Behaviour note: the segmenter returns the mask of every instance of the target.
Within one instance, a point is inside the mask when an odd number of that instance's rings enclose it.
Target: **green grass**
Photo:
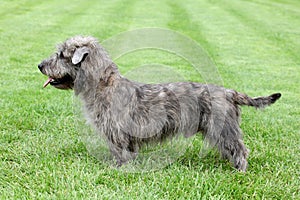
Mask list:
[[[159,1],[115,0],[111,1],[81,0],[70,1],[62,0],[43,1],[31,0],[2,0],[0,6],[0,171],[0,199],[186,199],[300,199],[300,141],[299,136],[300,100],[300,2],[289,0],[216,1],[210,0],[196,2],[191,0],[183,1],[175,0]],[[220,160],[217,154],[212,152],[204,158],[198,159],[200,140],[196,140],[183,156],[166,168],[154,172],[144,173],[127,173],[113,169],[89,155],[74,125],[73,104],[73,93],[69,91],[61,91],[51,88],[42,89],[44,78],[37,69],[37,64],[52,53],[56,44],[76,34],[93,35],[102,41],[124,31],[145,27],[159,27],[177,31],[193,39],[205,49],[217,67],[225,86],[255,96],[279,92],[283,95],[279,102],[263,111],[256,111],[251,108],[243,108],[242,125],[246,145],[251,149],[248,172],[244,174],[236,172],[228,162]],[[121,72],[125,74],[136,66],[149,63],[158,63],[171,66],[187,80],[203,81],[186,61],[168,53],[154,50],[146,50],[123,56],[115,61],[120,67]]]

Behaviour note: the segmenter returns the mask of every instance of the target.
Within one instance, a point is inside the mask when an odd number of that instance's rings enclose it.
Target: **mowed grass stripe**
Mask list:
[[[80,34],[88,33],[91,27],[85,24],[93,24],[95,29],[99,29],[99,33],[107,28],[101,25],[101,21],[109,21],[109,18],[118,19],[121,23],[123,18],[118,18],[118,16],[122,16],[122,12],[113,12],[115,15],[107,15],[106,12],[112,10],[126,11],[126,7],[131,5],[131,4],[117,1],[106,4],[105,3],[99,4],[98,1],[77,1],[71,5],[69,1],[59,1],[59,8],[57,5],[58,3],[54,1],[53,4],[39,5],[31,12],[21,15],[15,15],[11,18],[4,21],[1,25],[8,27],[8,31],[4,35],[8,37],[9,39],[12,38],[12,42],[19,38],[26,41],[24,42],[35,41],[40,39],[44,39],[40,43],[39,47],[43,47],[49,51],[48,44],[53,45],[53,39],[58,40],[54,33],[58,30],[61,30],[65,37],[70,37],[75,33]],[[90,19],[86,21],[86,17],[90,17]],[[11,46],[6,46],[13,48],[14,42]],[[62,41],[67,38],[61,38]],[[44,52],[43,50],[36,53]]]
[[[42,7],[37,7],[34,11],[27,13],[23,15],[18,15],[9,19],[1,24],[6,27],[8,31],[3,34],[4,38],[10,42],[6,42],[5,51],[9,54],[6,54],[12,63],[19,64],[24,62],[30,64],[35,57],[29,56],[33,54],[37,57],[42,56],[43,48],[46,49],[48,43],[53,45],[54,31],[57,32],[57,27],[66,25],[71,21],[70,17],[70,13],[66,12],[67,3],[57,8],[57,1],[52,5],[48,4],[44,7],[40,5]],[[34,43],[33,41],[40,40],[40,38],[45,38],[45,43],[42,39],[40,43]],[[54,9],[60,14],[49,14]],[[77,7],[78,11],[84,5],[78,4]],[[70,9],[76,9],[74,5],[67,7]],[[14,73],[13,69],[19,70],[19,68],[11,68],[10,72]],[[19,45],[18,49],[14,48]],[[21,73],[29,71],[21,71]],[[36,51],[37,48],[41,51]],[[63,4],[65,2],[59,1]],[[75,16],[73,19],[77,18]]]
[[[241,66],[246,67],[245,64],[250,60],[253,62],[249,57],[251,53],[247,44],[248,40],[255,37],[253,32],[250,38],[246,27],[233,17],[227,14],[220,8],[218,3],[211,3],[204,1],[199,2],[189,1],[180,5],[181,8],[186,10],[187,16],[190,20],[190,30],[191,36],[203,46],[207,50],[214,61],[223,79],[224,80],[232,80],[229,82],[223,81],[225,86],[238,89],[242,91],[246,91],[243,84],[247,85],[247,83],[243,81],[241,75],[245,70],[240,70]],[[240,41],[240,37],[244,38],[243,44]]]
[[[130,25],[128,29],[130,30],[139,28],[154,27],[165,27],[167,24],[171,16],[170,15],[170,8],[167,2],[165,1],[137,1],[134,6],[132,10],[132,16]]]
[[[200,5],[196,3],[189,2],[185,7],[189,12],[192,22],[196,24],[195,28],[199,27],[209,42],[220,49],[213,48],[214,52],[218,52],[212,55],[216,57],[216,61],[220,64],[231,66],[233,65],[238,66],[243,66],[249,60],[256,60],[254,59],[250,59],[258,54],[250,47],[254,47],[258,41],[254,40],[254,37],[256,40],[256,33],[233,16],[229,15],[226,11],[223,10],[223,4],[219,4],[215,2],[204,2]],[[244,43],[240,42],[241,38],[245,39]]]
[[[90,8],[83,11],[81,15],[82,17],[73,22],[69,28],[74,32],[67,37],[71,37],[74,35],[90,35],[96,37],[100,42],[117,34],[124,31],[128,30],[128,26],[131,24],[133,16],[133,11],[135,7],[137,0],[121,0],[103,3],[99,3],[97,0],[92,3]]]
[[[225,4],[221,7],[227,9],[228,13],[234,16],[239,20],[246,26],[250,27],[258,35],[268,40],[278,47],[280,55],[283,56],[287,54],[283,59],[288,60],[292,59],[296,63],[300,64],[300,58],[299,54],[300,48],[300,35],[294,34],[293,33],[300,33],[300,25],[299,16],[295,16],[291,17],[291,15],[287,16],[286,15],[284,10],[279,8],[272,7],[267,9],[263,8],[259,5],[247,2],[240,4],[234,2],[230,4]],[[253,14],[253,10],[256,10],[258,14]],[[265,17],[260,17],[263,15]]]
[[[5,19],[14,17],[15,16],[23,15],[26,13],[30,12],[35,9],[35,8],[40,6],[44,3],[48,3],[49,5],[49,1],[47,2],[48,1],[21,0],[16,1],[6,0],[2,0],[0,6],[0,17],[1,15],[0,21],[4,21]]]
[[[295,70],[295,66],[299,65],[300,61],[299,50],[300,52],[300,35],[290,34],[290,32],[300,32],[299,28],[300,24],[300,20],[294,20],[290,21],[283,16],[273,14],[278,12],[272,9],[272,12],[265,11],[261,7],[257,6],[241,4],[233,4],[235,3],[221,7],[238,20],[252,32],[256,35],[256,48],[252,49],[258,53],[253,52],[253,54],[259,62],[249,68],[256,70],[258,74],[254,73],[248,75],[249,81],[254,79],[259,80],[260,87],[269,88],[270,92],[276,88],[287,95],[291,92],[297,90],[297,87],[295,83],[294,77],[300,76],[300,70]],[[257,10],[262,16],[252,14],[251,10]],[[264,73],[260,79],[254,78],[258,76],[256,75]],[[297,80],[296,83],[300,84],[300,80]],[[279,27],[284,27],[282,31]],[[268,76],[268,74],[272,74],[272,76]],[[253,46],[250,43],[249,47]],[[258,48],[262,46],[265,48]],[[268,81],[263,81],[262,79],[266,80]],[[285,22],[289,21],[289,23]]]
[[[227,11],[223,9],[223,4],[219,6],[217,3],[207,3],[203,2],[201,4],[190,2],[188,4],[184,5],[189,12],[192,22],[195,23],[194,29],[200,28],[199,29],[211,45],[215,46],[212,52],[214,52],[212,55],[223,77],[231,82],[224,82],[229,87],[233,87],[250,94],[257,95],[257,88],[263,92],[267,88],[273,90],[278,86],[284,88],[284,86],[280,84],[280,78],[282,75],[287,76],[287,80],[293,80],[293,78],[289,78],[292,74],[288,72],[287,74],[281,66],[286,66],[295,63],[290,59],[289,55],[285,56],[283,50],[274,43],[261,35],[256,33],[256,30],[249,26]],[[262,73],[268,72],[273,73],[273,76],[261,76]],[[264,78],[270,78],[270,81],[263,81]],[[275,82],[272,80],[279,80]],[[259,84],[265,84],[263,86]],[[260,48],[262,46],[265,48]]]
[[[120,4],[116,1],[114,5],[110,3],[106,5],[102,4],[95,7],[93,1],[83,1],[68,7],[67,8],[68,1],[62,2],[62,6],[57,9],[58,14],[56,15],[51,14],[51,12],[57,5],[47,5],[46,8],[42,7],[37,9],[33,12],[7,20],[3,25],[7,27],[8,31],[4,34],[4,38],[10,42],[5,43],[4,47],[0,51],[6,57],[0,61],[5,70],[3,71],[4,75],[15,77],[11,74],[17,74],[27,76],[33,76],[33,74],[27,72],[32,72],[33,69],[41,59],[52,53],[56,44],[76,34],[83,34],[90,35],[91,32],[101,34],[108,27],[113,27],[109,24],[100,24],[101,21],[109,22],[109,18],[117,19],[118,17],[111,16],[105,14],[105,10],[114,10],[121,5],[120,11],[131,5],[132,4]],[[58,30],[61,30],[63,34],[59,39],[56,34]],[[98,16],[92,20],[87,20],[87,18],[93,18],[93,15]],[[36,69],[36,75],[40,78],[42,78]],[[108,37],[108,33],[101,36],[103,37]],[[5,86],[9,86],[11,84],[7,82]],[[120,15],[119,11],[113,14]],[[118,32],[126,28],[116,30]],[[20,46],[16,50],[15,46]],[[21,68],[25,70],[17,71]],[[13,19],[14,23],[10,23]],[[127,26],[125,22],[123,26]],[[35,50],[39,48],[39,52]],[[24,64],[20,65],[21,63],[25,63],[25,67]],[[41,42],[36,43],[37,40]],[[34,16],[40,16],[37,18]],[[9,60],[12,62],[7,62]]]
[[[298,15],[300,14],[299,11],[300,2],[299,1],[291,0],[267,0],[265,1],[253,0],[250,2],[253,2],[262,5],[266,5],[277,8],[280,10],[285,10],[288,14],[289,15]]]
[[[184,5],[187,3],[180,1],[169,1],[169,4],[172,9],[171,12],[172,16],[172,20],[169,21],[168,26],[172,29],[178,30],[185,33],[187,36],[194,40],[198,42],[201,47],[211,55],[209,56],[213,56],[212,51],[214,51],[214,48],[211,43],[209,43],[206,37],[203,33],[201,29],[201,25],[199,24],[194,23],[191,18],[190,11],[186,9]],[[200,3],[201,2],[197,3],[198,7],[200,8],[202,7]]]
[[[171,29],[176,30],[183,35],[188,38],[194,41],[196,45],[198,45],[202,52],[201,57],[197,58],[197,63],[202,63],[206,61],[207,58],[211,61],[207,63],[210,66],[206,66],[205,70],[207,70],[206,74],[201,74],[201,70],[194,68],[197,66],[190,66],[189,70],[190,71],[195,72],[191,74],[190,81],[196,81],[200,82],[211,81],[210,83],[214,83],[216,84],[223,85],[223,82],[215,65],[213,56],[214,46],[210,43],[208,41],[206,37],[203,33],[199,24],[196,24],[191,21],[191,16],[189,15],[189,11],[185,9],[183,5],[185,3],[178,1],[179,2],[173,1],[169,1],[168,5],[169,4],[172,9],[171,11],[172,19],[169,21],[168,26]],[[205,77],[209,73],[214,74],[209,77]],[[188,64],[191,65],[193,63]],[[186,61],[190,62],[189,60]]]
[[[120,68],[121,72],[126,76],[126,72],[131,72],[137,68],[141,67],[143,65],[148,65],[152,63],[170,68],[172,72],[176,73],[179,77],[170,77],[170,73],[165,75],[165,80],[160,80],[165,82],[168,78],[173,78],[173,81],[179,81],[180,76],[180,78],[187,80],[200,80],[199,75],[191,65],[190,63],[189,63],[181,57],[172,53],[168,52],[175,49],[143,49],[134,52],[130,52],[127,54],[120,57],[116,61]],[[166,32],[167,28],[173,30],[177,28],[168,26],[173,20],[173,9],[169,2],[165,1],[164,2],[152,1],[151,2],[145,1],[137,1],[132,9],[131,22],[129,25],[128,30],[129,31],[141,28],[163,28]],[[150,76],[143,82],[152,82],[154,78],[151,80]],[[182,15],[176,16],[182,19]],[[137,37],[136,40],[142,39]],[[145,26],[145,20],[147,25],[146,27]],[[131,38],[133,40],[136,38]],[[166,38],[167,43],[168,38]],[[177,30],[179,33],[181,32]]]

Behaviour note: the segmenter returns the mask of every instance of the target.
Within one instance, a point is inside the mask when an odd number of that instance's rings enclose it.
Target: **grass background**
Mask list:
[[[197,199],[239,199],[243,198],[270,199],[300,199],[299,185],[300,153],[299,125],[300,107],[299,99],[300,71],[300,2],[291,0],[214,1],[174,0],[160,1],[114,0],[110,1],[82,0],[69,1],[65,0],[40,1],[34,0],[1,0],[0,7],[0,179],[0,199],[7,199]],[[46,78],[37,70],[37,64],[52,53],[56,44],[75,34],[93,35],[101,41],[124,31],[145,27],[160,27],[175,30],[191,38],[200,44],[208,53],[217,66],[226,87],[233,88],[254,96],[279,92],[283,95],[279,102],[263,111],[256,111],[251,108],[243,108],[242,125],[246,145],[252,150],[249,159],[249,168],[246,174],[238,173],[225,161],[220,160],[217,154],[212,153],[199,161],[197,142],[178,161],[160,171],[145,173],[126,173],[111,169],[88,154],[74,126],[72,91],[60,91],[52,88],[42,89],[42,85]],[[190,81],[202,81],[191,70],[187,63],[173,56],[155,51],[122,57],[116,61],[120,66],[121,72],[125,73],[133,66],[138,66],[144,63],[160,63],[172,66]]]

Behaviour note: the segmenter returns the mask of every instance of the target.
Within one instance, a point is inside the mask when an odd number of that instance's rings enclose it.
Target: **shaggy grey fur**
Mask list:
[[[213,85],[188,82],[184,82],[161,84],[143,84],[128,80],[120,74],[116,65],[94,37],[88,37],[76,36],[67,40],[58,47],[58,52],[38,65],[41,72],[49,77],[44,87],[49,84],[60,89],[74,89],[75,93],[83,100],[88,121],[101,133],[105,135],[111,152],[119,166],[136,157],[140,147],[145,143],[160,142],[168,138],[181,134],[188,137],[200,132],[209,143],[217,148],[223,157],[232,162],[235,168],[241,171],[245,171],[247,167],[247,161],[248,151],[242,140],[242,134],[239,124],[240,112],[239,105],[244,105],[262,108],[275,102],[282,95],[278,93],[265,97],[252,98],[233,90]]]

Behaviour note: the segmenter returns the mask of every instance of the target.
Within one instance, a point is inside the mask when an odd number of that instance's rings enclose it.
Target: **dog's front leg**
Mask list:
[[[114,143],[110,141],[109,143],[109,147],[110,151],[116,162],[116,165],[119,167],[129,162],[130,161],[135,159],[138,153],[138,148],[135,147],[137,146],[132,146],[132,144],[122,143]]]

